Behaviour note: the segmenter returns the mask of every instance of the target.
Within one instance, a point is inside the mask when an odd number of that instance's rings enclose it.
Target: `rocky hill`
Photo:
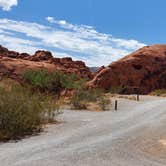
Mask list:
[[[156,89],[166,88],[166,45],[154,45],[150,46],[146,46],[127,56],[117,61],[112,63],[107,67],[104,68],[97,73],[93,79],[89,82],[88,83],[88,87],[95,87],[103,88],[107,90],[108,90],[112,88],[119,88],[119,86],[122,90],[122,93],[137,93],[146,94]]]
[[[17,79],[21,76],[21,74],[27,70],[32,69],[38,69],[43,68],[49,71],[55,71],[53,70],[59,71],[70,74],[75,74],[81,77],[82,78],[86,78],[91,79],[92,75],[89,69],[85,64],[84,62],[80,61],[73,61],[72,58],[68,57],[64,58],[56,58],[52,56],[51,52],[47,51],[40,50],[38,51],[33,55],[32,56],[26,53],[19,53],[14,51],[10,51],[6,48],[0,46],[0,76],[6,75],[12,78]]]
[[[6,48],[0,46],[0,76],[6,75],[10,77],[18,80],[23,72],[29,69],[37,69],[44,68],[50,71],[61,71],[65,73],[71,74],[75,74],[83,78],[88,79],[87,86],[89,88],[102,88],[106,90],[115,89],[120,89],[122,93],[128,93],[126,94],[135,93],[146,94],[156,89],[166,88],[166,45],[153,45],[151,46],[146,46],[119,60],[110,64],[109,66],[105,67],[103,66],[96,71],[95,73],[90,71],[90,68],[87,67],[84,62],[80,61],[73,61],[70,57],[62,58],[56,58],[52,56],[51,52],[41,50],[37,51],[34,55],[30,55],[26,53],[19,53],[14,51],[10,51]]]

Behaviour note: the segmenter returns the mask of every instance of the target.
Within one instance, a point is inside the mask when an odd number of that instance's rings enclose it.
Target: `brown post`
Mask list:
[[[139,94],[137,94],[137,101],[139,101]]]
[[[117,99],[116,101],[115,99],[115,109],[117,112],[118,103]]]

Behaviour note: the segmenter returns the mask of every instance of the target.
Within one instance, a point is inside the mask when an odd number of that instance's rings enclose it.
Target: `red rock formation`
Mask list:
[[[54,58],[51,53],[52,52],[46,51],[37,51],[34,55],[30,56],[29,54],[25,53],[19,54],[18,52],[10,51],[7,49],[1,46],[0,47],[0,75],[7,75],[13,78],[18,78],[25,70],[32,69],[37,69],[44,68],[50,71],[61,71],[65,73],[75,74],[83,78],[92,78],[91,72],[90,71],[88,67],[86,67],[85,63],[80,61],[74,61],[70,58],[66,57],[67,58]]]
[[[113,88],[117,88],[122,87],[123,93],[139,93],[144,94],[148,93],[153,90],[162,88],[166,88],[166,45],[155,45],[144,47],[133,53],[123,58],[116,62],[111,63],[108,67],[103,67],[98,70],[95,74],[93,79],[92,79],[93,75],[90,71],[88,67],[86,67],[85,63],[81,61],[73,61],[70,57],[62,58],[54,58],[50,52],[46,51],[37,51],[34,55],[30,56],[29,54],[25,53],[20,54],[14,51],[10,51],[4,47],[0,46],[0,76],[7,75],[15,79],[19,79],[23,72],[29,69],[37,69],[44,68],[50,71],[61,71],[65,73],[76,74],[83,78],[88,78],[92,80],[87,83],[87,87],[96,87],[103,88],[107,90]]]
[[[0,56],[6,57],[17,58],[19,55],[19,53],[14,51],[9,51],[7,48],[3,47],[0,45]]]
[[[113,88],[119,87],[123,87],[123,93],[137,93],[146,94],[152,91],[153,90],[162,88],[166,88],[166,45],[154,45],[152,46],[148,46],[144,47],[129,55],[123,58],[116,62],[111,63],[109,66],[103,69],[99,72],[95,76],[92,81],[88,82],[88,86],[91,87],[97,87],[107,89],[107,90]]]
[[[33,56],[27,56],[27,58],[25,58],[25,59],[33,61],[39,61],[37,62],[42,61],[52,59],[53,57],[51,53],[52,52],[41,50],[37,51],[36,52]]]

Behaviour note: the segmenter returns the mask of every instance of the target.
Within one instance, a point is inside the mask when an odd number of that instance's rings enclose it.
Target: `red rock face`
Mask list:
[[[85,63],[80,61],[74,61],[70,58],[54,58],[51,53],[52,52],[46,51],[40,51],[42,50],[37,51],[34,55],[30,56],[29,54],[25,53],[19,54],[18,52],[10,51],[4,47],[0,46],[0,75],[7,75],[13,78],[19,78],[23,72],[24,72],[29,69],[37,69],[44,68],[49,71],[61,71],[65,73],[74,74],[75,74],[83,78],[89,79],[93,77],[92,76],[90,71],[88,67],[86,67]]]
[[[111,63],[108,67],[104,68],[96,74],[92,81],[88,82],[88,86],[91,87],[96,87],[103,88],[108,90],[112,88],[121,87],[123,87],[123,93],[137,93],[146,94],[156,89],[166,88],[166,45],[155,45],[151,46],[148,46],[144,47],[133,53],[123,58],[116,62]]]

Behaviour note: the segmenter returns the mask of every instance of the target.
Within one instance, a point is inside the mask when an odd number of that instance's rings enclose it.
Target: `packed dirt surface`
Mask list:
[[[61,115],[59,117],[60,124],[48,126],[45,131],[39,135],[24,139],[18,142],[2,143],[0,145],[0,165],[3,166],[165,166],[166,164],[166,98],[153,97],[147,96],[141,96],[139,102],[125,99],[118,99],[118,111],[93,112],[87,111],[66,111]]]

